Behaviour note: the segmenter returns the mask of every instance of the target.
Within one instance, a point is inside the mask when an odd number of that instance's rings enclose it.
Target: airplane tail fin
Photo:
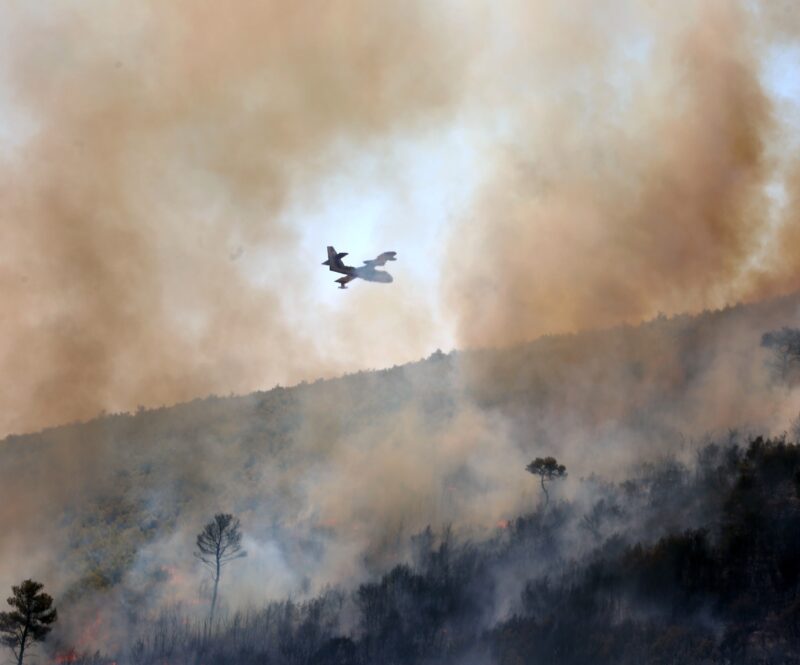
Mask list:
[[[329,266],[331,270],[336,270],[340,271],[344,266],[341,259],[349,254],[346,252],[337,253],[333,246],[327,246],[328,259],[321,264]]]

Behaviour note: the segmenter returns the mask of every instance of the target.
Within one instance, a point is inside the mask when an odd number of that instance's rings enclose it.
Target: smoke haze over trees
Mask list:
[[[328,590],[302,601],[286,599],[233,612],[210,627],[185,607],[169,606],[140,623],[105,656],[69,652],[69,661],[85,665],[119,660],[140,664],[209,662],[337,665],[379,663],[606,663],[800,663],[797,587],[800,580],[800,448],[783,440],[755,438],[747,444],[710,442],[699,450],[691,468],[668,458],[615,485],[590,479],[594,513],[604,515],[594,543],[576,540],[579,519],[589,505],[577,499],[517,517],[477,542],[457,539],[448,528],[437,533],[428,528],[411,538],[409,560],[350,590]]]
[[[58,600],[62,616],[52,641],[54,652],[138,653],[145,663],[172,641],[195,654],[211,596],[200,594],[205,577],[186,561],[198,528],[220,504],[230,507],[248,525],[241,541],[249,556],[229,569],[218,613],[221,642],[201,648],[231,649],[229,640],[257,640],[268,651],[285,640],[324,647],[303,633],[308,611],[329,627],[317,634],[341,641],[326,646],[337,657],[373,658],[383,641],[358,642],[371,629],[380,629],[387,594],[401,593],[392,603],[406,603],[406,585],[439,599],[439,582],[420,580],[422,561],[434,566],[441,538],[452,553],[472,542],[484,554],[464,560],[459,586],[468,595],[430,609],[442,622],[463,602],[464,634],[499,629],[520,610],[526,582],[565,574],[564,566],[586,566],[588,554],[619,532],[629,547],[651,548],[659,539],[717,525],[726,489],[739,473],[737,453],[723,475],[701,473],[716,489],[688,491],[700,465],[722,465],[726,455],[705,444],[746,446],[750,433],[785,431],[798,414],[793,391],[773,373],[761,336],[796,322],[800,295],[698,315],[662,318],[643,325],[548,338],[509,349],[434,355],[420,363],[241,397],[214,398],[133,414],[110,414],[91,422],[5,439],[0,450],[2,487],[28,499],[16,505],[10,537],[1,542],[0,575],[10,583],[26,570],[43,580]],[[536,511],[544,496],[523,467],[545,449],[570,468],[549,511]],[[472,590],[466,579],[487,580],[478,567],[493,551],[495,539],[515,532],[534,534],[513,558],[492,565],[498,576],[490,589]],[[412,660],[446,644],[433,627],[413,649]],[[397,648],[422,628],[413,623],[392,638]],[[57,501],[64,508],[56,516],[44,508]],[[358,618],[361,611],[380,623],[365,625]]]
[[[722,0],[643,3],[633,0],[369,1],[224,3],[144,0],[124,7],[95,0],[0,4],[0,437],[0,588],[36,578],[53,594],[60,614],[42,654],[53,661],[127,665],[196,663],[456,663],[797,662],[798,392],[793,338],[800,327],[800,132],[800,12],[793,2]],[[341,251],[396,250],[401,258],[392,288],[335,293],[317,253],[334,241]],[[247,526],[234,541],[249,555],[229,568],[217,603],[207,577],[190,559],[199,526],[224,509]],[[570,471],[550,498],[524,467],[545,454]]]

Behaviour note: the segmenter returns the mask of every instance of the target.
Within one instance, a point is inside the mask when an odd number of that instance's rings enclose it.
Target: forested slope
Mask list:
[[[744,462],[735,455],[724,469],[725,482],[689,505],[667,501],[677,488],[668,471],[686,485],[708,443],[745,445],[750,438],[789,430],[799,408],[792,381],[773,372],[770,351],[759,345],[764,332],[799,323],[800,295],[691,316],[664,317],[639,325],[550,337],[512,348],[443,353],[403,366],[241,396],[218,397],[129,414],[104,414],[96,419],[0,441],[0,516],[11,531],[0,543],[0,583],[5,587],[26,576],[41,578],[60,600],[64,618],[53,639],[81,650],[128,645],[153,616],[179,602],[193,622],[203,617],[209,585],[190,555],[196,533],[210,515],[223,510],[241,517],[249,557],[232,566],[222,586],[222,606],[229,612],[291,597],[302,604],[338,588],[348,621],[337,615],[334,633],[358,641],[356,652],[376,658],[354,613],[370,596],[350,595],[362,585],[396,584],[420,584],[415,541],[430,524],[435,543],[448,528],[454,543],[480,543],[470,566],[489,565],[501,571],[494,587],[455,603],[464,610],[480,605],[482,639],[470,645],[512,663],[527,638],[548,645],[546,616],[581,618],[563,589],[598,588],[584,559],[601,546],[618,548],[603,558],[605,566],[634,570],[660,547],[686,547],[718,571],[736,548],[718,531]],[[532,512],[540,501],[538,485],[523,469],[537,455],[553,455],[568,467],[569,478],[557,486],[553,510]],[[631,510],[633,498],[618,493],[648,468],[667,473],[646,495],[662,491],[661,510]],[[763,621],[725,614],[721,609],[733,602],[728,581],[692,581],[709,597],[715,621]],[[521,569],[494,560],[497,547],[509,547],[529,529],[558,535],[525,541],[529,559]],[[626,535],[623,543],[591,516],[607,487],[617,487],[601,509],[624,514],[615,528]],[[523,590],[548,578],[537,599]],[[682,609],[683,596],[659,599]],[[614,621],[628,620],[627,610],[617,609]],[[638,610],[632,615],[647,635]],[[550,604],[552,616],[535,603]]]

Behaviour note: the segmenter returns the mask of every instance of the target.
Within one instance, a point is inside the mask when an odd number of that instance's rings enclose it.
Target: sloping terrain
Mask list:
[[[92,421],[6,438],[0,445],[1,518],[9,531],[0,542],[0,583],[5,587],[26,576],[41,579],[63,604],[62,638],[84,648],[118,641],[145,617],[176,601],[202,615],[208,586],[191,555],[196,533],[215,511],[233,512],[241,518],[249,557],[226,571],[222,601],[229,610],[286,597],[311,598],[331,586],[347,590],[374,580],[395,565],[413,558],[412,537],[431,525],[437,534],[449,525],[456,537],[484,541],[516,516],[527,514],[539,501],[538,485],[523,468],[535,455],[554,455],[569,468],[569,478],[556,489],[578,515],[598,501],[588,476],[615,484],[653,464],[694,465],[697,452],[711,439],[744,441],[749,433],[778,433],[788,428],[799,407],[791,387],[771,372],[769,353],[759,345],[764,332],[800,321],[800,294],[693,316],[661,317],[646,324],[551,337],[508,349],[441,353],[409,365],[243,396],[215,397],[133,414],[106,414]],[[649,543],[674,529],[701,528],[712,507],[696,511],[660,511],[626,526],[630,536]],[[501,609],[513,606],[521,588],[504,588],[487,604]],[[574,537],[574,552],[589,551],[583,535]]]

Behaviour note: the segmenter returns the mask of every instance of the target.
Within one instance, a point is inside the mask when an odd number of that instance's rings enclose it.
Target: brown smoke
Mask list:
[[[213,392],[243,391],[338,370],[358,358],[357,346],[335,360],[316,348],[314,338],[292,327],[286,308],[307,301],[309,265],[298,267],[297,232],[279,217],[293,193],[333,172],[355,148],[396,131],[413,131],[450,104],[459,76],[449,57],[459,49],[442,42],[442,16],[419,3],[346,1],[329,3],[242,2],[235,9],[204,0],[152,2],[121,10],[95,1],[45,14],[21,7],[5,10],[14,27],[8,58],[14,101],[35,125],[34,135],[1,165],[0,290],[4,315],[0,323],[1,431],[22,430],[94,415],[100,411],[168,403]],[[412,306],[404,320],[416,317]]]
[[[100,2],[46,16],[18,10],[11,49],[14,90],[35,125],[34,136],[0,166],[0,371],[0,430],[33,428],[110,410],[172,402],[212,392],[244,391],[400,356],[438,322],[406,281],[392,284],[390,304],[379,290],[353,290],[319,330],[296,324],[298,309],[315,310],[305,261],[298,270],[300,235],[281,213],[362,149],[380,150],[383,141],[462,122],[478,144],[484,181],[474,207],[449,230],[444,294],[462,345],[501,345],[549,332],[591,328],[778,293],[797,286],[799,169],[780,157],[781,129],[758,74],[764,46],[794,31],[778,10],[762,15],[743,2],[672,2],[663,9],[630,1],[510,2],[470,12],[414,2],[241,2],[232,7],[200,0],[154,1],[120,13]],[[12,529],[0,546],[2,587],[33,574],[61,592],[79,575],[58,557],[67,548],[61,511],[92,514],[109,494],[159,507],[191,501],[140,558],[181,568],[183,597],[196,599],[196,572],[185,562],[199,524],[217,510],[235,510],[247,525],[249,557],[232,577],[230,598],[294,593],[308,574],[316,587],[361,579],[364,551],[379,561],[397,559],[408,536],[430,523],[479,532],[532,507],[540,498],[523,466],[535,455],[554,454],[569,466],[571,482],[595,470],[613,477],[632,462],[675,451],[683,435],[744,424],[782,428],[794,414],[794,395],[777,395],[757,347],[762,328],[788,324],[795,304],[784,304],[673,336],[666,322],[651,329],[543,341],[532,349],[457,359],[443,387],[435,363],[303,389],[286,396],[254,396],[216,405],[212,401],[7,442],[0,483],[13,499],[0,506],[0,516]],[[273,554],[275,524],[290,534],[322,539],[325,556],[310,563]],[[763,188],[779,177],[789,197],[778,225]]]
[[[353,0],[330,3],[242,2],[235,10],[202,0],[182,0],[119,10],[95,1],[46,13],[20,7],[4,10],[12,29],[7,59],[15,105],[27,112],[34,134],[0,162],[0,290],[2,294],[0,431],[28,429],[134,406],[169,403],[212,392],[244,391],[374,364],[419,352],[436,317],[415,294],[420,285],[398,288],[390,310],[371,294],[344,299],[321,337],[315,325],[298,325],[298,311],[323,311],[310,295],[309,264],[299,250],[299,224],[281,217],[292,200],[310,193],[362,150],[380,151],[387,140],[462,124],[478,146],[483,184],[469,214],[453,225],[444,272],[444,305],[454,318],[459,345],[492,345],[532,338],[542,333],[594,327],[769,295],[797,287],[794,205],[797,177],[783,175],[781,128],[758,74],[765,49],[794,38],[799,21],[793,3],[683,2],[649,6],[622,0],[600,3],[510,2],[465,10],[461,5]],[[764,187],[776,178],[786,181],[790,201],[781,224],[774,225]],[[776,260],[758,254],[768,235]]]
[[[762,49],[775,34],[760,8],[733,2],[681,3],[643,9],[624,2],[586,3],[563,12],[533,9],[506,55],[514,87],[495,94],[515,101],[508,112],[508,145],[494,153],[494,174],[483,187],[476,208],[453,233],[463,251],[452,253],[446,296],[458,320],[459,338],[467,345],[510,343],[539,335],[641,320],[661,312],[693,311],[775,293],[798,285],[795,266],[753,261],[772,223],[764,188],[776,174],[769,147],[781,143],[769,99],[758,76]]]

